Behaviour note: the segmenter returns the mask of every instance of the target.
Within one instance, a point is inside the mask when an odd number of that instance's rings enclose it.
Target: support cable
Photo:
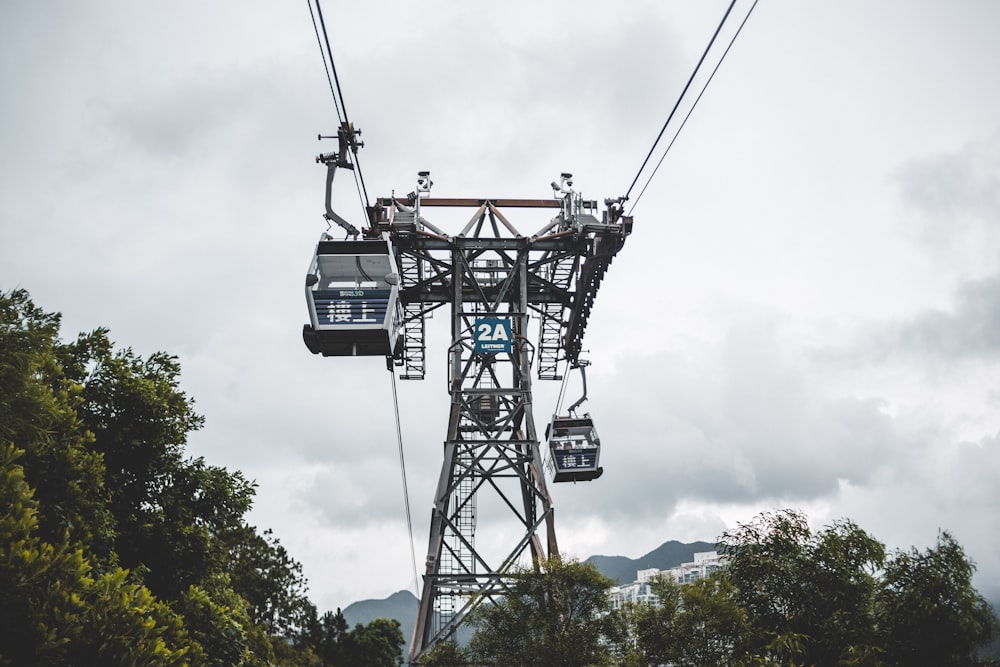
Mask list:
[[[722,64],[753,11],[759,0],[754,0],[753,4],[738,28],[700,91],[662,155],[631,206],[627,215],[631,215],[633,211],[666,157],[696,107]]]
[[[688,90],[695,78],[702,64],[707,56],[730,14],[737,0],[732,0],[724,15],[686,84],[648,153],[631,184],[625,196],[626,201],[627,200],[654,152],[659,142],[684,98]]]
[[[409,542],[415,589],[415,594],[418,600],[421,596],[416,561],[411,514],[409,499],[401,430],[401,424],[395,374],[390,368],[392,379],[392,386],[393,400],[395,411],[398,449],[403,488],[404,505],[408,531]]]
[[[567,365],[564,374],[557,400],[554,414],[559,416],[563,404],[571,368],[570,364],[567,360]]]
[[[318,23],[317,25],[315,12],[313,11],[312,0],[307,0],[307,4],[309,8],[311,17],[324,66],[324,71],[326,75],[338,119],[338,123],[343,123],[344,119],[339,106],[336,93],[331,75],[326,53],[323,48],[322,38],[320,37]]]
[[[325,22],[319,0],[315,0],[316,10],[314,14],[312,4],[313,0],[307,0],[321,54],[339,122],[350,125],[350,123],[331,48]],[[352,153],[351,158],[355,166],[354,177],[359,197],[361,201],[363,218],[367,220],[369,201],[366,187],[357,153],[357,144],[353,143],[352,136]],[[316,20],[317,15],[319,19],[318,26]],[[319,36],[322,29],[322,38]]]
[[[322,11],[319,0],[315,0],[317,12],[322,30],[327,54],[329,57],[329,62],[336,88],[336,93],[339,100],[339,104],[340,108],[343,112],[343,121],[349,122],[348,115],[335,65],[334,60]]]

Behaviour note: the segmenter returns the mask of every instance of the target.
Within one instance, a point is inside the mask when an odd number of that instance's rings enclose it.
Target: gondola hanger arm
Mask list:
[[[349,236],[356,239],[360,233],[358,229],[332,209],[332,187],[337,167],[354,170],[354,166],[348,158],[349,152],[356,153],[359,148],[364,146],[363,142],[358,142],[356,137],[360,135],[360,130],[355,130],[351,124],[345,122],[340,125],[337,136],[339,143],[338,152],[324,153],[317,156],[316,162],[325,164],[327,169],[324,217],[330,222],[334,222],[347,232]],[[318,139],[331,138],[319,134]]]
[[[568,408],[568,414],[575,415],[577,408],[587,400],[587,382],[585,369],[590,363],[588,360],[578,359],[576,365],[579,369],[581,373],[583,392],[582,396]]]

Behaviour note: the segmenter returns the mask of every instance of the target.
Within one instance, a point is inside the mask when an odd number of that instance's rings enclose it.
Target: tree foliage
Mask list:
[[[631,663],[643,665],[671,664],[680,667],[691,667],[726,664],[739,646],[743,644],[750,627],[746,611],[737,604],[737,590],[722,573],[717,572],[708,577],[689,584],[680,584],[669,578],[660,576],[650,586],[660,602],[656,605],[637,605],[630,610],[635,630],[633,644],[637,649]]]
[[[885,557],[885,547],[850,521],[838,522],[815,535],[810,530],[803,515],[788,511],[762,515],[722,537],[723,548],[728,560],[727,575],[738,591],[737,601],[753,620],[755,626],[740,649],[751,655],[772,656],[783,661],[798,660],[806,664],[835,664],[852,652],[870,652],[875,642],[871,600],[876,589],[875,573],[882,567]],[[788,648],[776,651],[773,646]]]
[[[130,349],[117,349],[105,329],[97,329],[65,344],[59,340],[60,316],[36,307],[24,289],[0,294],[0,665],[323,665],[310,642],[307,625],[317,612],[308,598],[301,567],[268,531],[261,535],[243,519],[253,503],[254,485],[240,474],[185,455],[187,436],[204,422],[181,387],[178,359],[161,351],[144,358]],[[354,664],[384,664],[396,635],[386,621],[355,629]]]
[[[683,585],[667,577],[654,579],[650,585],[657,603],[631,603],[611,611],[605,593],[606,581],[589,566],[557,560],[514,575],[507,596],[495,606],[483,604],[474,614],[475,633],[467,650],[448,642],[421,657],[426,665],[618,665],[624,667],[792,666],[811,667],[909,667],[915,665],[967,666],[989,664],[978,655],[1000,631],[994,612],[972,585],[974,567],[952,536],[944,531],[932,549],[887,552],[884,545],[851,521],[842,519],[818,531],[810,530],[805,516],[793,510],[762,514],[722,536],[718,545],[725,558],[725,566],[703,578]]]
[[[83,387],[63,372],[63,349],[58,340],[60,317],[37,308],[23,289],[0,295],[0,443],[12,443],[23,452],[19,462],[35,492],[38,518],[38,537],[50,543],[57,543],[65,538],[103,555],[110,553],[114,521],[108,508],[102,456],[92,448],[94,437],[78,415],[77,409],[82,402]]]
[[[609,609],[608,588],[612,583],[591,565],[555,558],[540,564],[539,569],[531,568],[518,571],[511,575],[507,595],[495,605],[484,603],[475,610],[472,620],[475,630],[470,649],[474,664],[539,666],[554,667],[599,664],[610,659],[603,616]]]
[[[975,665],[977,651],[998,634],[997,620],[988,604],[972,587],[973,565],[948,533],[941,533],[937,546],[922,553],[913,550],[887,554],[884,545],[849,521],[840,521],[814,534],[801,513],[787,511],[763,514],[723,536],[720,543],[728,560],[723,573],[737,589],[737,604],[746,611],[752,625],[744,643],[737,647],[736,657],[753,664],[850,665]]]
[[[470,664],[468,655],[454,640],[438,642],[431,650],[423,654],[420,660],[420,667],[465,667]]]
[[[317,664],[327,667],[362,665],[377,667],[394,667],[402,663],[402,647],[405,642],[399,621],[391,619],[375,619],[366,625],[358,624],[351,631],[339,607],[336,612],[327,612],[318,619],[313,616],[303,640],[317,657]]]
[[[372,621],[366,625],[356,625],[347,638],[346,658],[342,664],[347,665],[364,665],[372,667],[395,667],[402,662],[401,649],[405,642],[399,621],[392,619],[379,618]]]
[[[0,664],[96,664],[119,665],[144,664],[180,665],[195,661],[201,654],[200,648],[190,642],[181,618],[166,604],[155,599],[147,589],[129,581],[129,573],[119,567],[95,576],[82,548],[75,548],[65,539],[57,544],[48,543],[38,536],[38,503],[24,477],[24,469],[15,462],[22,453],[9,444],[0,447],[0,519]]]
[[[914,664],[967,665],[976,664],[976,649],[988,643],[1000,632],[997,619],[991,607],[973,587],[970,581],[975,568],[960,546],[948,532],[942,532],[938,537],[936,546],[920,552],[915,549],[897,552],[886,566],[883,581],[875,600],[877,615],[882,629],[886,652],[897,665]]]

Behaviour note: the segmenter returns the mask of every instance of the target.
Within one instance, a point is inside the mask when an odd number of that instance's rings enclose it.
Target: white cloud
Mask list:
[[[1000,95],[991,80],[1000,5],[911,2],[904,17],[890,5],[762,2],[635,212],[635,232],[603,283],[585,343],[592,360],[589,404],[604,444],[604,477],[589,484],[553,485],[560,542],[568,553],[640,555],[668,538],[713,540],[728,526],[771,507],[803,507],[821,521],[847,516],[892,545],[930,545],[939,527],[953,529],[990,582],[1000,573],[995,536],[983,527],[996,512],[997,432],[997,170]],[[412,579],[402,511],[391,388],[381,360],[313,358],[301,344],[303,274],[322,223],[323,171],[313,160],[337,125],[306,6],[257,2],[202,4],[161,2],[5,3],[0,8],[0,145],[0,290],[23,285],[42,308],[64,312],[65,335],[102,326],[141,354],[163,349],[181,356],[184,384],[208,422],[191,440],[191,453],[244,472],[259,483],[254,522],[275,532],[305,568],[320,606],[386,595]],[[370,197],[410,191],[416,170],[431,169],[440,196],[549,196],[548,181],[568,169],[588,198],[623,194],[727,3],[677,2],[601,3],[358,3],[327,8],[326,19],[351,118],[363,131],[362,163]],[[443,356],[446,313],[433,320],[425,383],[398,383],[418,561],[422,562],[429,505],[439,471],[448,403]],[[335,202],[355,221],[362,215],[348,174],[336,182]],[[535,415],[549,414],[558,387],[535,386]],[[532,233],[541,223],[519,217],[514,223]],[[500,542],[484,517],[482,540]]]

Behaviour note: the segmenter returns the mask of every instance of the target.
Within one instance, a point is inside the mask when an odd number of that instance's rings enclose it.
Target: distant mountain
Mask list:
[[[351,630],[358,624],[365,625],[376,619],[381,618],[395,619],[400,623],[405,643],[403,650],[403,657],[407,656],[411,637],[415,624],[419,606],[419,600],[413,593],[407,590],[401,590],[382,600],[369,599],[353,603],[341,610]]]
[[[620,583],[634,582],[638,570],[651,568],[668,569],[694,560],[694,553],[712,551],[715,547],[714,543],[704,542],[683,543],[672,540],[636,559],[619,556],[608,556],[598,555],[588,558],[585,562],[593,564],[602,574]],[[378,618],[387,618],[399,621],[407,644],[404,650],[406,654],[420,603],[411,591],[402,590],[380,600],[372,599],[352,603],[342,610],[350,629],[359,624],[365,625]]]
[[[365,625],[378,618],[386,618],[398,620],[402,626],[404,635],[407,639],[414,626],[420,601],[409,590],[402,590],[380,600],[370,599],[353,603],[342,610],[344,616],[351,629],[357,624]]]
[[[598,555],[588,558],[585,562],[593,564],[601,573],[620,584],[635,581],[637,570],[656,568],[663,570],[669,569],[694,560],[694,553],[708,552],[716,549],[715,543],[703,542],[683,543],[671,540],[635,560],[621,556],[606,556]]]

